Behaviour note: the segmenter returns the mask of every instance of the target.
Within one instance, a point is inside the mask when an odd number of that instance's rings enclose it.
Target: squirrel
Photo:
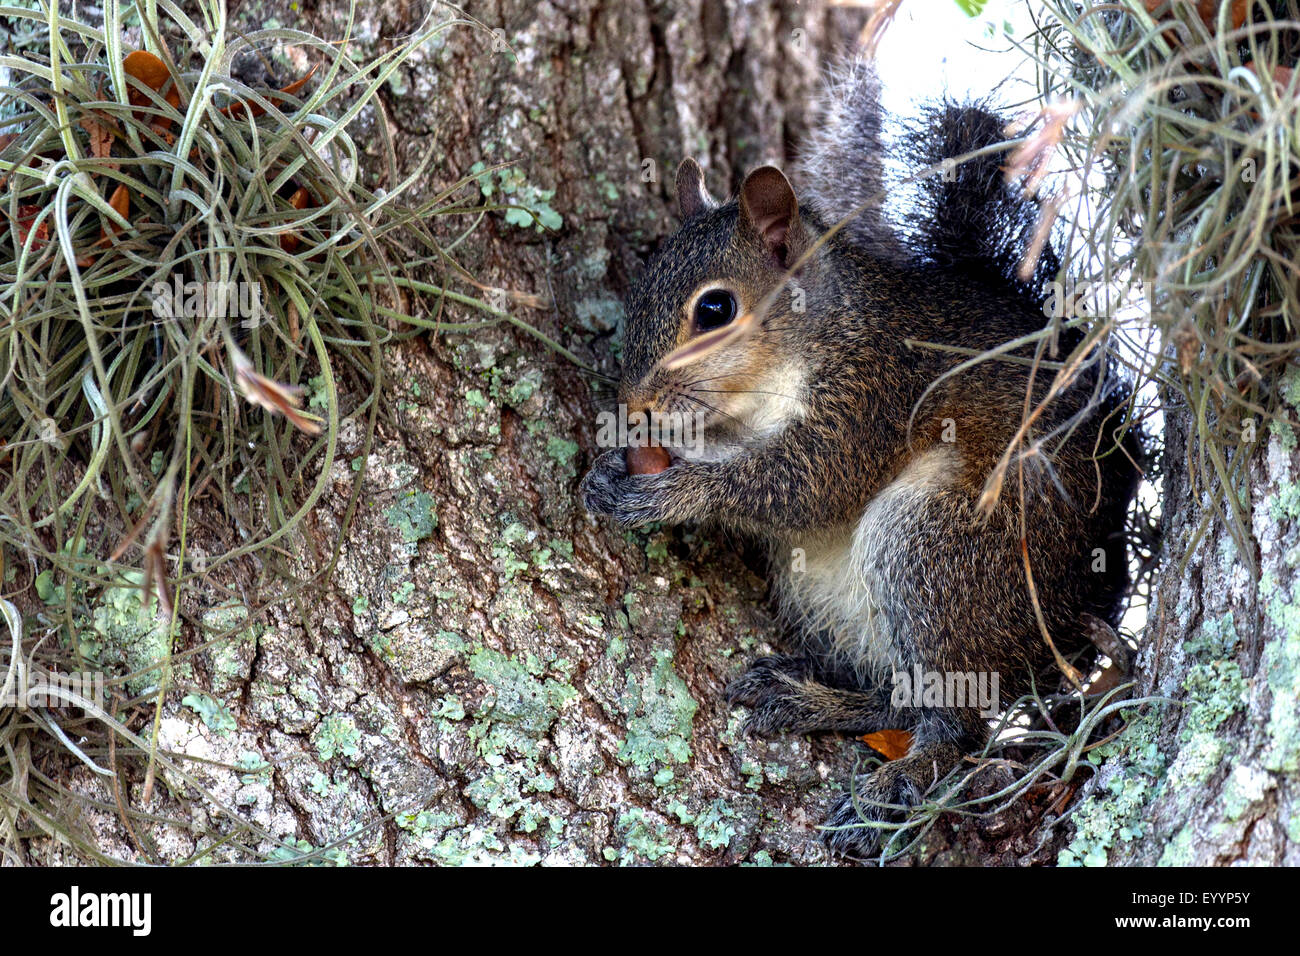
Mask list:
[[[833,852],[865,858],[881,848],[882,823],[898,820],[967,755],[988,743],[991,715],[969,700],[924,707],[895,695],[895,674],[992,674],[1001,708],[1016,700],[1055,658],[1042,629],[1063,656],[1086,650],[1089,616],[1117,625],[1129,584],[1125,521],[1139,478],[1134,437],[1125,429],[1122,396],[1109,384],[1105,357],[1080,370],[1072,384],[1052,397],[1011,458],[1002,492],[991,509],[978,507],[987,480],[1049,388],[1054,373],[1032,367],[1033,345],[957,369],[973,355],[1045,329],[1044,290],[1060,264],[1046,249],[1028,282],[1015,271],[1034,234],[1040,204],[1004,178],[1001,153],[990,151],[919,182],[904,223],[890,224],[881,198],[887,178],[878,79],[869,59],[851,59],[828,84],[820,117],[796,161],[800,193],[775,165],[754,169],[730,202],[713,200],[695,160],[682,160],[675,182],[682,223],[662,244],[628,294],[619,400],[632,415],[698,414],[705,430],[697,448],[667,447],[666,468],[631,470],[624,448],[598,454],[580,487],[585,509],[629,527],[694,522],[721,526],[766,542],[777,601],[798,651],[759,659],[727,691],[730,702],[749,708],[746,730],[758,734],[909,730],[910,751],[854,779],[830,812],[822,833]],[[934,164],[1004,142],[1005,121],[983,103],[944,103],[929,109],[899,140],[912,166]],[[700,355],[685,365],[665,360],[698,341]],[[744,321],[752,326],[727,340],[728,330]],[[1057,330],[1070,346],[1082,333]]]

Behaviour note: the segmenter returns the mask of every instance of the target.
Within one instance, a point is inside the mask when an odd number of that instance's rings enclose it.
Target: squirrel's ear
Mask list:
[[[682,160],[676,172],[676,189],[681,217],[683,221],[689,220],[701,212],[710,210],[716,207],[717,203],[710,195],[705,187],[703,170],[694,159],[687,157]]]
[[[780,169],[769,165],[754,170],[745,179],[740,192],[740,205],[742,220],[747,223],[783,266],[788,266],[799,229],[798,203],[791,185]]]

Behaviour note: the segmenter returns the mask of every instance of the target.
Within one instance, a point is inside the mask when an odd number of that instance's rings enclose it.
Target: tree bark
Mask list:
[[[1163,502],[1163,549],[1153,609],[1137,659],[1138,693],[1168,698],[1169,703],[1148,705],[1103,752],[1106,757],[1073,814],[1075,832],[1062,862],[1157,865],[1296,865],[1300,863],[1300,613],[1296,568],[1300,542],[1300,472],[1294,431],[1284,424],[1260,428],[1243,495],[1254,554],[1240,554],[1226,525],[1215,516],[1201,534],[1217,478],[1195,470],[1197,451],[1191,446],[1192,421],[1185,408],[1167,407]],[[1295,415],[1294,368],[1284,384],[1285,412]]]
[[[234,638],[188,657],[163,705],[160,746],[206,762],[186,765],[220,800],[275,839],[241,838],[212,852],[212,860],[243,860],[330,848],[328,858],[356,863],[806,863],[826,858],[813,830],[852,770],[856,747],[839,739],[746,740],[721,695],[726,682],[780,639],[767,611],[762,571],[729,542],[681,529],[625,535],[584,516],[576,485],[595,451],[595,411],[613,399],[531,336],[503,327],[476,334],[428,336],[386,350],[384,414],[365,468],[361,500],[331,581],[311,598],[279,606]],[[646,255],[675,222],[670,186],[677,161],[688,153],[702,161],[714,192],[726,192],[752,164],[783,157],[800,130],[824,49],[851,41],[860,18],[786,0],[738,4],[511,0],[467,5],[467,13],[503,32],[509,53],[483,31],[457,27],[424,48],[390,85],[384,96],[407,170],[431,152],[429,195],[467,174],[473,164],[510,162],[522,188],[564,217],[554,234],[510,224],[493,212],[455,253],[484,286],[533,294],[554,307],[517,313],[589,361],[615,373],[624,291]],[[169,861],[187,858],[236,825],[169,773],[146,801],[143,766],[122,757],[123,803],[193,825],[135,823],[144,835],[127,832],[104,784],[73,764],[69,786],[106,807],[77,811],[105,854],[144,860],[143,843]],[[309,536],[285,545],[305,578],[336,542],[363,451],[364,424],[348,420],[329,494],[309,521]],[[234,12],[240,28],[303,24],[323,37],[343,36],[348,4],[327,0],[303,15],[282,4],[245,4]],[[419,23],[423,8],[361,6],[356,55],[380,52]],[[243,611],[212,586],[184,595],[184,618],[224,629],[238,625]],[[229,718],[214,719],[185,696],[196,687],[211,695]],[[69,852],[54,841],[33,841],[32,858],[58,862]],[[202,638],[187,624],[177,650],[195,649]],[[448,322],[478,318],[451,308]]]
[[[387,349],[382,421],[362,472],[364,424],[347,420],[330,492],[288,552],[305,578],[337,542],[355,481],[365,482],[332,579],[308,599],[280,605],[228,641],[203,649],[196,621],[224,630],[239,626],[242,609],[219,594],[248,586],[227,578],[186,594],[178,683],[164,698],[160,745],[205,762],[186,765],[235,816],[260,829],[214,849],[209,860],[283,859],[328,847],[327,859],[357,863],[826,863],[815,829],[866,748],[838,736],[747,739],[721,691],[755,657],[779,647],[760,566],[732,540],[680,528],[624,535],[583,515],[575,486],[595,451],[595,416],[613,397],[531,336],[504,326],[472,335],[428,335]],[[500,36],[458,27],[424,48],[390,84],[383,97],[407,172],[430,153],[428,195],[484,164],[510,163],[514,186],[563,217],[557,232],[542,232],[490,213],[455,255],[483,286],[533,295],[552,306],[515,313],[608,373],[616,373],[624,290],[658,240],[673,228],[672,173],[683,154],[700,159],[715,194],[735,187],[747,167],[788,157],[828,53],[852,42],[862,16],[787,0],[746,3],[499,0],[465,8]],[[1186,417],[1171,413],[1165,487],[1165,554],[1155,611],[1137,666],[1144,690],[1182,704],[1147,707],[1119,739],[1062,829],[1030,800],[988,819],[943,818],[905,863],[1042,863],[1061,858],[1063,862],[1295,862],[1300,640],[1292,591],[1300,509],[1293,436],[1264,432],[1251,471],[1250,507],[1263,583],[1254,584],[1220,523],[1194,538],[1206,502],[1186,478]],[[122,803],[156,816],[128,831],[104,782],[71,761],[64,780],[104,809],[70,808],[105,854],[128,860],[184,860],[240,826],[170,773],[146,800],[144,763],[122,757]],[[298,14],[285,3],[246,3],[232,12],[243,30],[270,21],[342,37],[348,5],[326,0]],[[381,53],[420,22],[423,8],[360,9],[356,55]],[[47,863],[72,858],[59,842],[32,840],[30,858]],[[221,706],[218,719],[188,696],[197,687]],[[450,306],[446,321],[478,318]],[[371,175],[384,169],[376,138]]]

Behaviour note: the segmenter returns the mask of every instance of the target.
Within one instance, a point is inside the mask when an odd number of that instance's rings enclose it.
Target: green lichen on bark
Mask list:
[[[1295,606],[1296,569],[1300,564],[1300,516],[1290,506],[1300,469],[1286,437],[1275,430],[1250,461],[1247,502],[1260,563],[1259,579],[1252,579],[1220,521],[1214,520],[1192,554],[1185,555],[1203,512],[1185,479],[1167,479],[1165,569],[1157,587],[1159,601],[1138,656],[1138,677],[1144,692],[1172,697],[1174,704],[1146,709],[1118,738],[1095,752],[1098,772],[1072,816],[1076,832],[1060,863],[1198,865],[1242,861],[1260,863],[1300,862],[1294,819],[1300,799],[1300,615]],[[1189,427],[1186,419],[1174,415],[1168,428],[1175,441],[1169,455],[1181,454],[1177,439]]]

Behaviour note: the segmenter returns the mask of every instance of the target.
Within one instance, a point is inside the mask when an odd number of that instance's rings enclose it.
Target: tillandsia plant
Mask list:
[[[126,831],[137,834],[113,769],[124,747],[148,758],[148,794],[157,764],[203,792],[156,744],[160,708],[131,730],[122,714],[160,698],[170,685],[182,595],[195,585],[222,590],[212,571],[231,562],[250,561],[266,604],[291,596],[332,570],[339,544],[307,581],[293,578],[279,548],[321,497],[335,456],[344,401],[371,441],[383,387],[383,343],[424,330],[463,330],[504,321],[532,329],[503,310],[510,294],[487,303],[429,228],[435,216],[468,216],[471,230],[491,207],[455,198],[464,191],[479,199],[472,175],[412,204],[405,199],[429,179],[427,163],[402,178],[377,93],[418,47],[442,30],[481,26],[451,6],[436,6],[422,26],[367,63],[349,52],[354,15],[342,36],[327,40],[291,28],[236,32],[219,0],[198,2],[193,19],[172,4],[105,2],[100,21],[65,15],[54,1],[28,6],[0,8],[25,39],[21,48],[0,53],[10,86],[0,89],[0,548],[3,621],[0,672],[7,702],[15,688],[41,690],[40,673],[110,671],[107,701],[64,695],[75,711],[0,705],[0,852],[15,854],[25,819],[98,860],[93,840],[56,808],[67,795],[33,767],[32,751],[53,742],[109,779]],[[88,621],[91,597],[101,607],[120,606],[149,654],[105,662]],[[196,560],[186,549],[199,510],[225,546]],[[209,808],[235,822],[222,841],[271,840],[207,793]],[[440,321],[448,300],[484,314],[481,323]],[[358,121],[381,157],[363,164]],[[200,648],[230,636],[205,628]],[[342,527],[347,528],[362,483],[357,482]]]
[[[1300,162],[1300,5],[1294,0],[1221,3],[1127,0],[1115,5],[1047,1],[1036,43],[1041,92],[1067,120],[1054,126],[1052,138],[1072,168],[1053,198],[1068,231],[1071,286],[1060,299],[1066,309],[1101,317],[1125,345],[1118,353],[1135,379],[1134,400],[1160,393],[1165,405],[1187,410],[1194,422],[1188,460],[1190,477],[1215,503],[1203,518],[1202,535],[1217,509],[1247,562],[1254,560],[1239,490],[1261,429],[1297,425],[1277,399],[1300,346],[1300,192],[1295,185]]]

